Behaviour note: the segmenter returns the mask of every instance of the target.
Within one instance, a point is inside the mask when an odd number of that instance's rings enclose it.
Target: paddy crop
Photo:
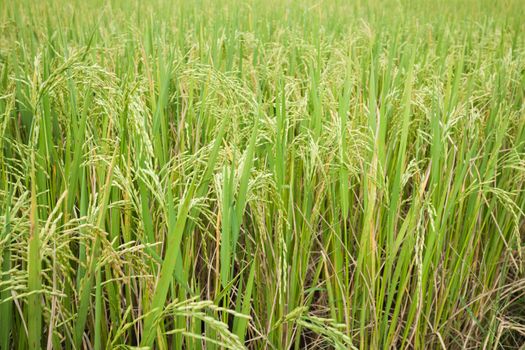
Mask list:
[[[525,6],[519,1],[409,1],[202,1],[0,0],[0,350],[15,349],[456,349],[522,349],[525,342],[525,192]]]

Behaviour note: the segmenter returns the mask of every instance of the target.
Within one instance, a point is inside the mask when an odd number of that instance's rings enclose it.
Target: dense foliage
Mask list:
[[[0,0],[0,348],[119,349],[134,347],[164,349],[339,349],[436,348],[517,349],[525,343],[525,221],[525,7],[519,0],[375,1],[204,1]]]

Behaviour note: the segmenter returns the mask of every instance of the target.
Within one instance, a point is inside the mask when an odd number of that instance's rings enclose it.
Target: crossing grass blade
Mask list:
[[[149,308],[152,312],[144,319],[144,334],[141,342],[142,346],[152,346],[157,330],[157,323],[159,320],[163,306],[166,302],[169,287],[172,280],[178,251],[186,223],[190,206],[194,191],[194,184],[192,183],[188,189],[178,211],[174,227],[168,227],[169,236],[168,234],[167,249],[158,278],[153,296]]]
[[[31,349],[40,349],[42,321],[41,290],[42,283],[41,272],[41,244],[38,219],[39,220],[37,201],[37,192],[35,162],[35,154],[32,152],[31,192],[30,227],[30,232],[28,258],[28,289],[31,294],[28,298],[28,347]]]

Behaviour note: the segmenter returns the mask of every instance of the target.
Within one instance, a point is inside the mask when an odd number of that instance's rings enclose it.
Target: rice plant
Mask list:
[[[0,0],[0,350],[24,349],[525,349],[525,7],[520,0],[257,1],[101,0]]]

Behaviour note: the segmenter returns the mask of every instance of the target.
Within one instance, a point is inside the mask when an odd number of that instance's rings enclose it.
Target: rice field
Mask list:
[[[370,0],[270,1],[94,0],[0,0],[0,350],[17,349],[458,349],[525,349],[525,5],[520,0]]]

